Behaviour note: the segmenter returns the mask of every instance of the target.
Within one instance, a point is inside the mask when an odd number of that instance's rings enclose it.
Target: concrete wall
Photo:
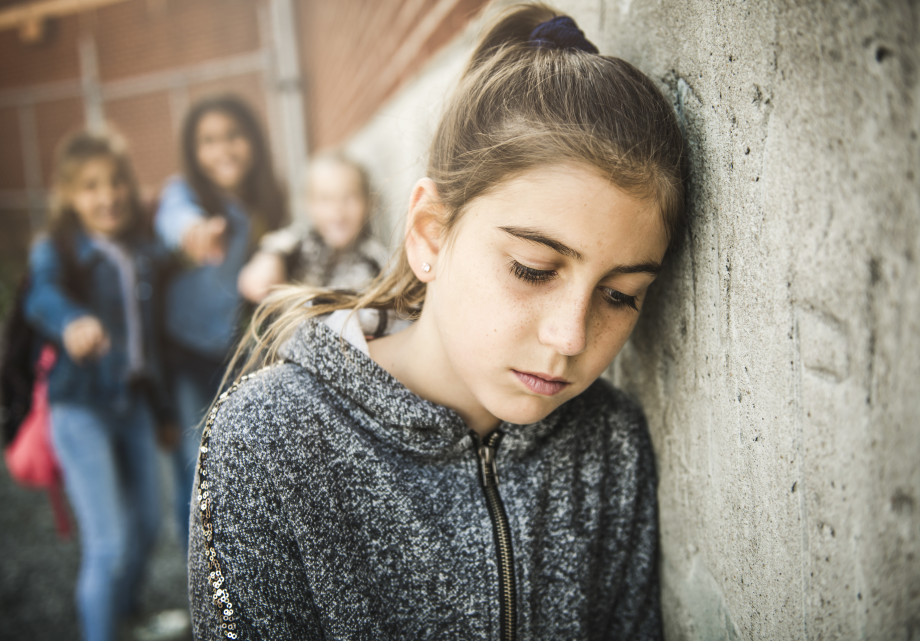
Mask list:
[[[655,79],[675,102],[692,148],[691,230],[650,297],[638,329],[611,371],[616,381],[641,399],[648,415],[659,460],[665,626],[668,639],[920,639],[920,148],[920,89],[920,5],[910,1],[832,3],[828,2],[561,0],[557,6],[574,16],[602,51],[629,59]],[[425,148],[445,94],[452,87],[473,39],[469,32],[436,59],[352,140],[351,149],[375,170],[386,214],[379,223],[386,234],[398,226],[413,181],[423,174]]]

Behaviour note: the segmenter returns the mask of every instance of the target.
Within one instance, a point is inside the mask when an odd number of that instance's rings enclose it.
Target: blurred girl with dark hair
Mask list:
[[[205,410],[214,397],[241,320],[241,301],[237,288],[238,275],[262,235],[281,226],[286,217],[283,193],[275,177],[268,146],[254,113],[240,98],[228,94],[202,99],[191,108],[182,126],[181,147],[184,175],[172,179],[164,189],[155,219],[156,232],[168,247],[178,253],[182,264],[167,288],[165,330],[167,345],[167,366],[178,416],[184,435],[175,456],[176,513],[180,532],[187,531],[189,503],[200,433],[197,428]],[[184,546],[186,534],[179,535]]]

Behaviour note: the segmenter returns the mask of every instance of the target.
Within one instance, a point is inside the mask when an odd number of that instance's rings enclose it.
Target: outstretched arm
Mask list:
[[[218,264],[223,261],[225,253],[227,222],[223,216],[208,217],[207,213],[201,209],[191,188],[183,180],[173,180],[164,188],[154,222],[157,234],[165,246],[172,250],[180,250],[196,264]]]
[[[263,300],[274,286],[285,284],[287,276],[283,258],[276,254],[260,251],[255,254],[242,269],[238,278],[238,289],[241,295],[251,302],[258,303]]]
[[[25,315],[30,324],[37,328],[42,335],[64,347],[74,362],[101,356],[109,349],[109,337],[102,324],[87,308],[76,301],[65,291],[65,265],[54,244],[49,238],[38,242],[31,251],[29,261],[29,289],[25,301]]]

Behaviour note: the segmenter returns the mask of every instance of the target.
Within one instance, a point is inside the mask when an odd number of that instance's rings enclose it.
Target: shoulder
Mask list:
[[[86,236],[80,233],[66,239],[56,238],[48,233],[42,233],[34,241],[30,249],[30,262],[34,267],[51,266],[56,266],[63,262],[72,263],[75,259],[79,266],[84,266],[96,255],[92,244]]]
[[[161,193],[165,195],[169,194],[170,195],[180,193],[191,193],[192,190],[186,179],[182,176],[177,174],[171,176],[166,180]]]
[[[316,380],[303,366],[287,362],[279,362],[247,376],[233,385],[220,397],[212,410],[213,420],[210,429],[210,437],[213,443],[233,444],[266,451],[270,455],[290,442],[304,438],[304,432],[315,428],[318,422],[311,418],[325,413],[323,409],[329,396],[321,382]]]
[[[57,250],[49,236],[43,234],[34,240],[29,250],[28,263],[29,268],[33,282],[36,280],[36,274],[47,274],[56,273],[59,267],[60,259]]]
[[[30,258],[44,257],[50,254],[56,254],[56,250],[53,241],[47,233],[40,233],[33,241],[30,248]]]
[[[161,192],[159,201],[158,210],[162,211],[176,205],[178,203],[198,203],[198,198],[196,192],[184,177],[180,175],[174,175],[167,180]]]
[[[299,223],[292,223],[291,225],[269,232],[262,236],[259,249],[267,253],[284,254],[290,254],[297,250],[299,246],[303,245],[308,235],[308,230],[304,229],[303,225]]]
[[[225,496],[250,493],[258,485],[281,499],[305,484],[319,486],[328,482],[328,467],[330,460],[339,458],[355,435],[354,423],[342,409],[342,401],[333,391],[300,365],[286,362],[270,366],[232,386],[212,410],[205,427],[202,443],[207,449],[200,454],[199,464],[219,492]]]

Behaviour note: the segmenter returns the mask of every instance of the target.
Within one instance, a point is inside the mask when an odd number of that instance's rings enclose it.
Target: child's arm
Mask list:
[[[195,200],[192,190],[183,180],[173,180],[164,189],[154,221],[156,232],[166,246],[172,250],[181,250],[193,261],[198,264],[218,264],[223,261],[225,253],[225,236],[227,229],[226,219],[222,216],[207,217]]]
[[[241,403],[242,389],[229,394],[202,442],[203,450],[199,462],[190,523],[189,572],[189,592],[195,639],[229,639],[222,629],[223,624],[235,626],[236,638],[254,641],[273,641],[277,639],[319,639],[323,637],[301,557],[302,551],[294,537],[292,524],[286,520],[282,499],[274,490],[273,474],[280,473],[272,453],[261,449],[257,433],[266,416],[260,414],[261,396],[253,395]],[[272,385],[259,379],[253,385]],[[270,394],[270,389],[259,387],[263,394]]]
[[[238,290],[243,297],[254,303],[259,303],[266,297],[272,287],[285,283],[287,279],[285,260],[278,254],[258,251],[242,269],[238,278]]]
[[[273,287],[289,281],[297,277],[297,273],[290,273],[292,257],[297,257],[301,250],[303,239],[308,232],[301,223],[294,223],[286,227],[265,234],[260,241],[258,251],[241,271],[238,281],[238,290],[243,297],[252,302],[257,303],[261,302]]]
[[[101,356],[109,350],[109,339],[102,324],[90,311],[73,300],[65,294],[62,284],[64,280],[62,260],[51,239],[44,239],[34,246],[29,258],[30,282],[29,290],[25,303],[25,317],[42,334],[63,346],[73,360],[78,361]]]

